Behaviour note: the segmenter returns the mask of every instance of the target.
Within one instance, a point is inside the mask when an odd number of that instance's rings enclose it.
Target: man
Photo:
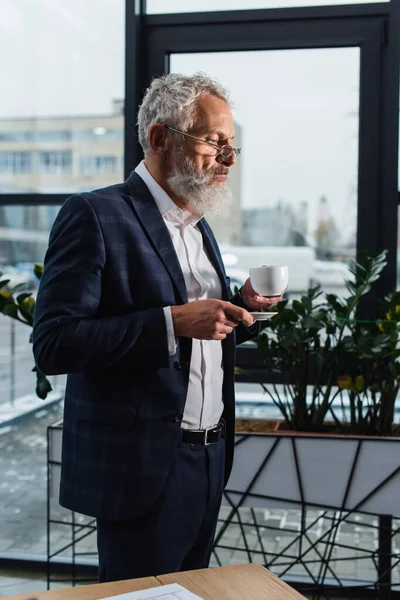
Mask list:
[[[233,378],[235,345],[258,334],[249,311],[269,307],[278,300],[258,297],[247,280],[240,293],[231,297],[219,249],[204,215],[228,204],[230,193],[225,180],[239,153],[233,146],[234,125],[227,92],[220,84],[199,73],[192,77],[172,74],[154,80],[146,93],[138,117],[139,137],[146,158],[123,184],[70,197],[62,207],[52,230],[36,307],[33,346],[38,368],[46,374],[68,373],[64,414],[62,469],[60,499],[62,506],[97,518],[100,582],[208,567],[222,492],[232,465],[234,425],[234,393]]]

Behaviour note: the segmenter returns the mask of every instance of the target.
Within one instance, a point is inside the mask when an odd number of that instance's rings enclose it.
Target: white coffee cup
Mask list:
[[[280,296],[286,288],[288,284],[288,266],[268,265],[264,265],[260,267],[250,267],[250,281],[252,286],[256,293],[262,296]]]

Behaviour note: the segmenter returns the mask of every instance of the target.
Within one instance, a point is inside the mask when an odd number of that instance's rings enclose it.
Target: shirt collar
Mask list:
[[[180,209],[172,200],[165,191],[151,175],[146,166],[143,159],[136,168],[135,171],[142,179],[148,188],[163,218],[186,226],[190,224],[194,227],[201,219],[198,215],[194,215],[189,211],[185,209]]]

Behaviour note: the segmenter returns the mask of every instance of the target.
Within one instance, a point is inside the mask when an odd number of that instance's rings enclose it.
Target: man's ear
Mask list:
[[[163,155],[168,150],[169,146],[169,138],[168,133],[166,127],[162,124],[157,123],[150,126],[149,130],[148,137],[149,144],[154,154]]]

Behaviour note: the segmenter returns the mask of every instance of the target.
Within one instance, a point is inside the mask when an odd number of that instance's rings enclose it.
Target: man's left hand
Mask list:
[[[280,296],[275,296],[271,297],[261,296],[257,294],[251,285],[249,277],[241,289],[241,295],[246,306],[246,307],[255,311],[268,309],[277,303],[282,300],[283,295],[286,290],[284,290]]]

